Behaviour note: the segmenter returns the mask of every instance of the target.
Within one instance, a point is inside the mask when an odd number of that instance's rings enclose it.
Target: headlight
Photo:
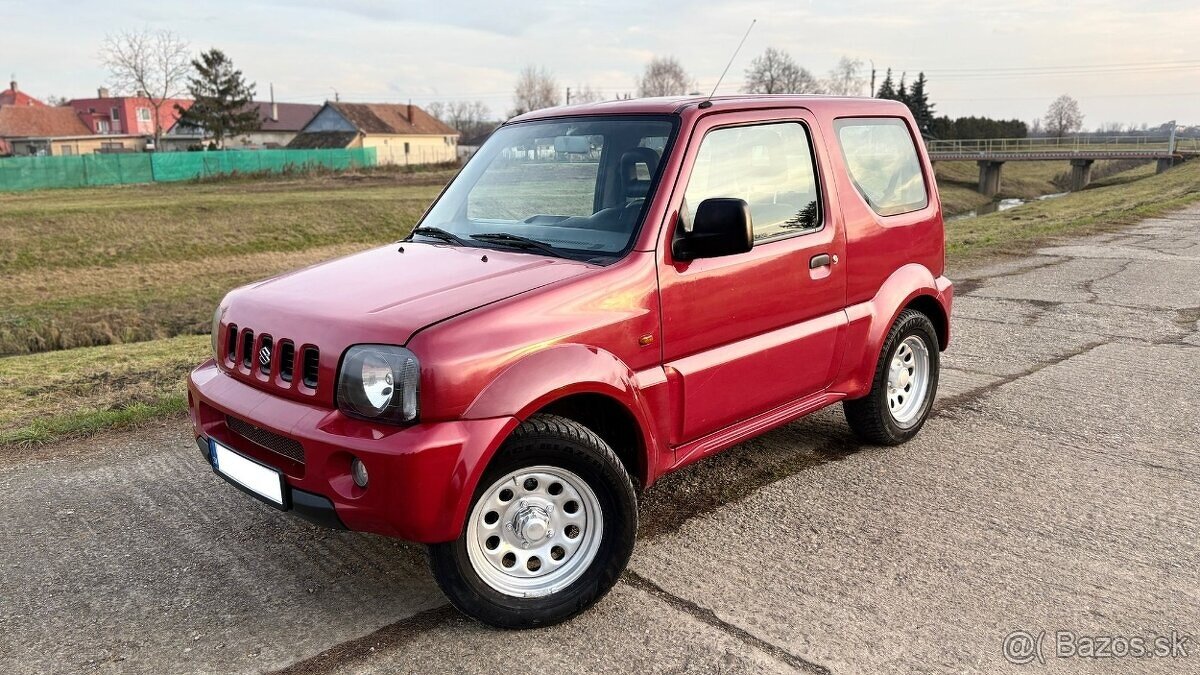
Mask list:
[[[337,401],[339,409],[349,416],[369,420],[405,424],[416,421],[419,414],[419,391],[420,369],[418,360],[412,352],[400,347],[381,345],[357,345],[347,350],[339,372]]]

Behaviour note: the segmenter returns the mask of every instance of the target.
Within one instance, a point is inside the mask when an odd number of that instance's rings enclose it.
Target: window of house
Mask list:
[[[73,146],[69,145],[60,145],[60,156],[71,156],[75,154]]]
[[[100,134],[106,134],[110,132],[110,126],[108,120],[100,119],[95,120],[96,126],[96,132]]]
[[[921,209],[928,205],[928,197],[914,140],[904,120],[896,118],[846,118],[835,121],[835,127],[849,173],[856,188],[871,208],[881,216],[895,215]]]
[[[405,154],[409,154],[410,150],[410,146],[409,142],[405,142],[404,145],[404,152]]]
[[[806,128],[798,121],[716,129],[705,136],[696,157],[685,193],[685,208],[689,223],[702,201],[711,198],[741,198],[750,205],[754,239],[760,240],[798,232],[814,231],[821,228],[820,200],[810,139]]]
[[[151,121],[151,112],[149,108],[139,107],[137,111],[138,120],[142,122],[147,122]]]
[[[121,120],[120,113],[120,109],[117,107],[113,107],[111,110],[111,114],[112,120],[117,121]]]

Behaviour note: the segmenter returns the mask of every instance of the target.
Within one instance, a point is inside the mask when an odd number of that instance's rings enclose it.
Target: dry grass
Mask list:
[[[157,185],[0,195],[0,273],[7,281],[0,289],[0,356],[93,345],[122,343],[207,331],[210,311],[225,291],[252,280],[403,237],[451,174],[445,171],[435,173],[329,177],[301,180],[235,181],[222,184]]]
[[[0,443],[39,443],[63,437],[91,433],[99,429],[129,426],[144,420],[182,411],[186,402],[185,374],[212,351],[208,336],[184,336],[134,344],[74,349],[0,359]]]

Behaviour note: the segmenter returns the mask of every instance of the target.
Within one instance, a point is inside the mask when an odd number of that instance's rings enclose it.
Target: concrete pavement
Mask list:
[[[629,572],[608,598],[569,624],[527,633],[495,632],[466,620],[447,607],[425,570],[421,549],[377,537],[320,530],[242,497],[206,470],[180,421],[0,461],[0,497],[6,525],[0,531],[0,672],[250,672],[285,668],[296,673],[585,671],[732,672],[1200,672],[1200,645],[1193,640],[1186,659],[1054,659],[1054,632],[1094,635],[1200,634],[1200,485],[1200,207],[1114,233],[1062,242],[1021,260],[959,274],[953,331],[936,412],[917,439],[897,449],[864,448],[853,442],[836,407],[774,431],[673,476],[651,490],[642,505],[643,531]],[[1001,656],[1002,641],[1014,629],[1051,635],[1043,646],[1045,665],[1012,666]]]

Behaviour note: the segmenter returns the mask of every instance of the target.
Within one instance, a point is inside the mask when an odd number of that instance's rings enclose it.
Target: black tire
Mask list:
[[[897,445],[905,442],[917,434],[927,419],[936,395],[940,371],[940,354],[938,338],[934,326],[926,315],[916,310],[906,309],[899,316],[890,330],[883,344],[870,391],[864,398],[843,401],[843,411],[848,424],[857,437],[868,443],[887,446]],[[890,363],[901,343],[910,336],[918,336],[924,343],[929,353],[930,380],[924,403],[914,424],[905,428],[896,423],[888,404],[888,379]]]
[[[538,465],[549,465],[563,468],[577,475],[595,492],[603,519],[603,533],[594,559],[580,577],[564,589],[545,596],[529,598],[507,595],[492,588],[475,571],[467,551],[468,528],[454,541],[430,546],[428,550],[431,570],[439,586],[453,605],[463,613],[487,625],[510,629],[522,629],[559,623],[585,610],[605,595],[619,579],[632,553],[637,530],[637,499],[630,476],[611,448],[590,429],[572,420],[554,415],[537,414],[521,424],[504,444],[483,475],[472,501],[472,509],[485,490],[511,472]]]

